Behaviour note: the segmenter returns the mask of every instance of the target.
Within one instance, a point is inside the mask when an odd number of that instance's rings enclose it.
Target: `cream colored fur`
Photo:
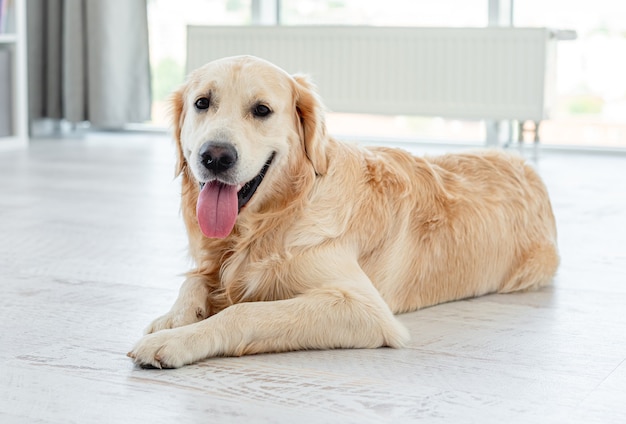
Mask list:
[[[444,302],[492,293],[531,289],[550,283],[558,265],[555,223],[546,189],[535,171],[519,158],[497,151],[419,158],[397,149],[365,148],[338,142],[326,134],[322,104],[305,77],[292,77],[270,63],[251,57],[236,57],[213,62],[193,72],[184,86],[173,96],[174,134],[179,155],[177,170],[182,176],[182,210],[195,263],[171,311],[154,321],[129,355],[140,366],[178,367],[210,357],[305,349],[402,347],[410,336],[393,315]],[[273,151],[275,159],[251,201],[241,210],[231,235],[224,239],[204,238],[197,224],[196,203],[199,193],[197,155],[201,143],[216,138],[230,142],[239,154],[237,171],[242,184],[257,174]],[[267,103],[274,113],[266,119],[257,119],[248,112],[258,100]],[[197,97],[210,94],[212,105],[208,113],[199,113],[192,108]]]

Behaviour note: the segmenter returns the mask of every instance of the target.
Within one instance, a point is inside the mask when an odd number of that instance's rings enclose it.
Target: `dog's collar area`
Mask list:
[[[264,178],[275,156],[275,151],[267,161],[257,176],[243,185],[237,194],[238,200],[238,207],[239,211],[248,203],[256,191],[258,187]],[[201,191],[207,182],[199,182],[200,189]]]

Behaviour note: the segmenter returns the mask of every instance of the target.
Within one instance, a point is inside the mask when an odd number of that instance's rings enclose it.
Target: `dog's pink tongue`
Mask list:
[[[197,204],[197,216],[200,227],[205,236],[211,238],[225,238],[230,234],[234,226],[238,212],[238,200],[236,187],[214,181],[205,184],[199,196]]]

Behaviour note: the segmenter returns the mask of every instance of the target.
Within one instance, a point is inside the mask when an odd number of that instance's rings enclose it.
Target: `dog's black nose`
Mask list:
[[[209,142],[202,145],[199,151],[200,160],[205,167],[216,174],[222,173],[233,167],[237,161],[238,157],[237,152],[233,146],[229,144]]]

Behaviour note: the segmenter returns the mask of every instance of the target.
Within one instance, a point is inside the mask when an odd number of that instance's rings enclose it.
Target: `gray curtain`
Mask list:
[[[29,105],[31,122],[41,118],[65,119],[73,123],[89,121],[93,127],[111,129],[121,128],[128,123],[149,121],[151,102],[147,10],[146,0],[27,0],[29,90]]]

